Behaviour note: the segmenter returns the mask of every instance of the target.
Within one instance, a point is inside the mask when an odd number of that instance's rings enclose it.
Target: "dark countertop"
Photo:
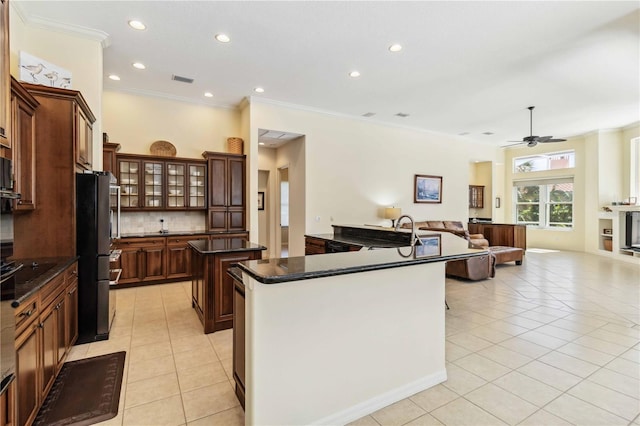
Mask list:
[[[352,252],[326,254],[278,259],[266,259],[241,262],[237,267],[261,283],[271,284],[377,270],[427,263],[440,262],[477,256],[486,255],[486,250],[468,249],[468,243],[465,239],[446,233],[433,232],[421,236],[428,239],[432,244],[424,246],[417,246],[413,248],[409,246]],[[420,254],[419,250],[426,250],[427,254]]]
[[[336,236],[333,234],[308,234],[307,236],[329,241],[333,241],[353,245],[361,246],[365,248],[390,248],[407,246],[407,244],[403,242],[388,241],[380,239],[352,236]]]
[[[78,259],[77,255],[72,257],[41,258],[37,259],[16,259],[16,264],[22,263],[25,266],[15,274],[15,300],[11,303],[14,308],[18,307],[23,302],[35,293],[48,282],[60,274]],[[36,267],[31,267],[35,261],[39,265]]]
[[[223,239],[205,240],[189,241],[189,245],[202,254],[208,254],[227,253],[245,251],[255,251],[266,250],[266,247],[247,241],[242,238],[221,238]]]

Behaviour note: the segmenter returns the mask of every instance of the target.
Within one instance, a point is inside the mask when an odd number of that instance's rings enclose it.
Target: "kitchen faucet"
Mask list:
[[[415,223],[414,219],[409,215],[404,214],[400,216],[397,220],[395,227],[395,229],[396,233],[399,229],[401,222],[403,218],[407,218],[410,220],[411,224],[411,246],[418,245],[422,245],[422,241],[418,238],[416,234]]]

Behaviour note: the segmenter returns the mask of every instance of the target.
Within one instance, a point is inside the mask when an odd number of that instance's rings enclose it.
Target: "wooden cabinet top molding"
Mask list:
[[[21,84],[33,95],[36,96],[50,97],[60,99],[67,99],[70,101],[75,101],[84,111],[88,119],[92,124],[96,121],[95,117],[80,91],[59,88],[27,83],[22,82]]]
[[[25,102],[31,107],[35,109],[39,106],[39,102],[25,89],[25,87],[12,76],[11,79],[11,89],[13,93]]]
[[[159,156],[142,154],[117,153],[116,155],[118,159],[124,158],[137,160],[148,161],[158,161],[168,163],[178,162],[197,163],[204,164],[206,160],[196,158],[174,157]]]

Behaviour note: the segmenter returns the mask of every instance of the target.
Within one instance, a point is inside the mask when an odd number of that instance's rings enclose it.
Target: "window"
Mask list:
[[[280,186],[280,191],[281,213],[281,226],[284,227],[289,226],[289,181],[281,181]]]
[[[571,168],[575,167],[575,151],[567,151],[555,153],[543,154],[532,156],[514,158],[514,163],[513,172],[518,173],[523,173],[562,169]]]
[[[544,228],[573,228],[573,178],[561,178],[556,179],[529,181],[514,181],[515,219],[516,223]]]

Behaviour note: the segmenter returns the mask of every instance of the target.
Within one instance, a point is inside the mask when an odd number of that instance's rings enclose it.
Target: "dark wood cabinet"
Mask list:
[[[325,244],[326,246],[326,240],[309,236],[305,236],[305,255],[323,254],[327,253],[326,252]]]
[[[122,269],[119,284],[134,284],[144,282],[165,281],[183,279],[191,279],[192,267],[192,259],[191,252],[188,246],[188,241],[206,239],[210,238],[205,233],[185,236],[161,236],[153,238],[148,237],[140,238],[125,238],[118,240],[114,243],[116,248],[122,250],[120,257],[114,264],[114,268]]]
[[[245,407],[245,358],[246,354],[245,343],[245,316],[246,312],[245,303],[245,289],[243,283],[233,278],[234,288],[234,296],[233,300],[234,304],[233,323],[233,378],[236,384],[235,388],[235,392],[243,408]]]
[[[469,208],[484,208],[484,191],[485,187],[478,185],[469,185]]]
[[[488,241],[490,246],[504,246],[521,248],[526,251],[526,225],[504,224],[468,223],[469,233],[473,234],[478,233],[483,234]]]
[[[14,216],[14,232],[22,237],[14,242],[14,254],[15,258],[30,258],[72,256],[76,256],[76,172],[82,172],[86,169],[77,165],[77,139],[81,133],[88,137],[88,127],[95,119],[81,93],[77,91],[32,84],[20,83],[39,104],[36,114],[35,135],[35,178],[37,183],[35,198],[37,202],[36,208],[28,214]],[[78,128],[79,121],[84,122],[85,132],[80,132]]]
[[[62,273],[52,279],[32,296],[21,304],[15,311],[16,325],[16,365],[17,425],[24,425],[32,423],[41,405],[52,386],[62,366],[77,335],[77,298],[68,297],[68,289],[77,287],[77,263],[74,263]]]
[[[239,262],[261,258],[261,250],[234,251],[238,249],[227,251],[222,250],[218,252],[204,254],[192,248],[192,305],[195,309],[206,333],[232,328],[233,324],[234,286],[233,280],[227,273],[228,268],[232,265]],[[233,239],[227,239],[230,248],[233,244]]]
[[[204,160],[177,158],[168,159],[152,156],[125,154],[117,154],[116,159],[116,174],[121,190],[121,205],[123,210],[202,210],[206,209],[206,164]]]
[[[116,155],[120,148],[120,144],[107,142],[103,142],[103,171],[107,171],[112,173],[112,174],[116,175],[117,166],[116,161]]]
[[[15,412],[15,392],[16,384],[14,378],[9,384],[4,392],[0,393],[0,426],[12,426],[16,425]]]
[[[80,169],[89,170],[93,169],[92,161],[93,161],[92,149],[93,139],[93,123],[95,119],[89,111],[83,109],[78,105],[74,105],[76,133],[75,140],[76,164]]]
[[[36,145],[36,109],[39,104],[24,88],[17,80],[11,77],[11,112],[12,118],[11,133],[14,180],[14,191],[21,194],[21,198],[16,202],[15,211],[32,210],[36,208],[36,157],[35,153]]]
[[[246,174],[246,157],[243,155],[206,152],[202,155],[207,159],[209,176],[208,181],[209,185],[208,189],[209,195],[207,224],[209,231],[242,231],[246,229],[246,203],[245,196]]]
[[[1,0],[0,3],[0,92],[0,146],[8,148],[11,148],[10,86],[10,59],[9,32],[9,0]]]
[[[186,278],[191,278],[191,273],[192,267],[191,263],[192,259],[191,252],[187,241],[196,240],[207,239],[208,235],[193,235],[195,236],[179,237],[167,237],[167,279]]]

